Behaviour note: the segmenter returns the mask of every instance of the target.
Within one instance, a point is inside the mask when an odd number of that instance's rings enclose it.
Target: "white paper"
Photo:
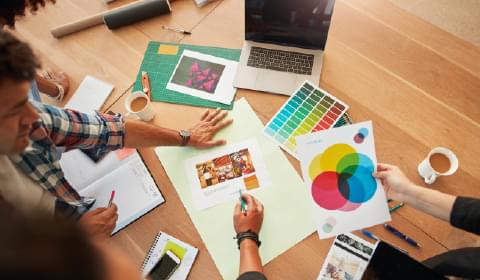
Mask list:
[[[87,75],[81,83],[77,89],[74,94],[65,106],[65,108],[69,109],[73,109],[81,112],[90,114],[99,109],[104,103],[112,91],[114,87],[111,85],[95,78],[91,76]]]
[[[233,82],[238,62],[213,56],[187,50],[184,50],[167,85],[167,89],[179,92],[179,94],[185,94],[225,104],[231,104],[235,95],[236,90],[233,86]],[[213,92],[208,91],[210,80],[218,80],[215,86]],[[192,81],[192,85],[187,87],[188,81]],[[204,75],[199,73],[206,73],[208,68],[210,73]],[[197,79],[206,82],[196,83]],[[221,66],[224,70],[218,70]],[[197,67],[192,65],[196,62]],[[205,88],[200,89],[204,84]],[[216,78],[218,75],[219,79]]]
[[[149,257],[148,261],[144,265],[142,271],[143,278],[147,276],[155,266],[162,256],[161,254],[164,248],[168,241],[170,241],[186,249],[186,252],[179,266],[175,272],[171,276],[168,280],[183,280],[187,279],[187,277],[198,253],[198,249],[163,232],[162,231],[160,237],[155,245],[155,247],[151,248]]]
[[[328,254],[323,265],[317,280],[360,280],[362,277],[375,251],[377,244],[372,244],[352,234],[342,234],[336,237]]]
[[[107,207],[109,202],[112,191],[115,190],[115,196],[113,202],[118,206],[118,220],[113,233],[115,233],[140,217],[158,205],[164,202],[164,200],[154,181],[140,157],[132,157],[119,167],[79,192],[83,196],[95,197],[96,201],[90,211],[100,207]]]
[[[63,153],[60,162],[61,167],[68,182],[78,191],[82,190],[103,176],[115,170],[125,163],[131,156],[141,160],[137,152],[123,160],[119,160],[116,155],[116,152],[109,152],[106,156],[96,163],[81,151],[78,149]]]
[[[190,159],[185,162],[185,168],[190,184],[192,192],[192,198],[198,210],[211,207],[221,203],[239,199],[239,190],[246,193],[252,193],[270,186],[271,182],[258,144],[255,139],[250,139],[245,141],[216,149],[215,150]]]
[[[331,129],[307,135],[297,137],[298,151],[305,183],[310,194],[314,218],[320,238],[328,238],[344,232],[349,232],[389,221],[390,216],[384,190],[381,182],[372,176],[377,164],[372,123],[369,121],[361,123]]]

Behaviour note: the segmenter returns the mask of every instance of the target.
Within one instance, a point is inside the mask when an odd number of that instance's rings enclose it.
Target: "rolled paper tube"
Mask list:
[[[68,23],[51,29],[51,34],[56,38],[60,38],[67,35],[86,29],[100,24],[103,24],[103,13],[100,13],[95,15],[75,21],[75,22]]]
[[[106,12],[104,16],[104,22],[109,29],[114,29],[118,28],[143,20],[154,17],[159,15],[166,14],[171,12],[171,8],[170,4],[168,0],[143,0],[131,5]]]

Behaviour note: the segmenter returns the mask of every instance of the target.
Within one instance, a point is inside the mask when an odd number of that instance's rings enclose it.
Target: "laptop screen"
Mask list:
[[[284,45],[312,49],[317,49],[324,50],[330,25],[335,0],[245,0],[246,40]]]

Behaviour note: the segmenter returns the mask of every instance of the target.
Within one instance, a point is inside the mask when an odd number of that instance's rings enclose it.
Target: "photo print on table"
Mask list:
[[[243,142],[224,147],[219,148],[209,153],[205,153],[190,159],[186,162],[185,166],[191,186],[192,192],[192,197],[196,205],[200,209],[204,209],[225,202],[239,199],[239,191],[246,192],[250,192],[260,190],[272,184],[260,149],[256,140],[252,139]]]
[[[166,87],[168,89],[179,93],[193,96],[229,105],[233,100],[237,89],[233,87],[233,81],[238,62],[214,56],[188,50],[184,50],[181,55]]]

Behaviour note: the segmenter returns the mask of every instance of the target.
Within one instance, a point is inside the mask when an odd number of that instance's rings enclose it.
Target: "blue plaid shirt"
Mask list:
[[[59,163],[60,158],[56,147],[61,147],[67,150],[78,149],[95,149],[99,155],[114,150],[122,148],[124,143],[124,123],[122,117],[97,113],[93,115],[89,115],[72,110],[64,109],[31,101],[41,117],[33,125],[30,134],[30,146],[21,154],[10,156],[11,161],[28,176],[56,197],[55,214],[77,218],[87,211],[96,201],[92,198],[81,197],[66,179]]]

